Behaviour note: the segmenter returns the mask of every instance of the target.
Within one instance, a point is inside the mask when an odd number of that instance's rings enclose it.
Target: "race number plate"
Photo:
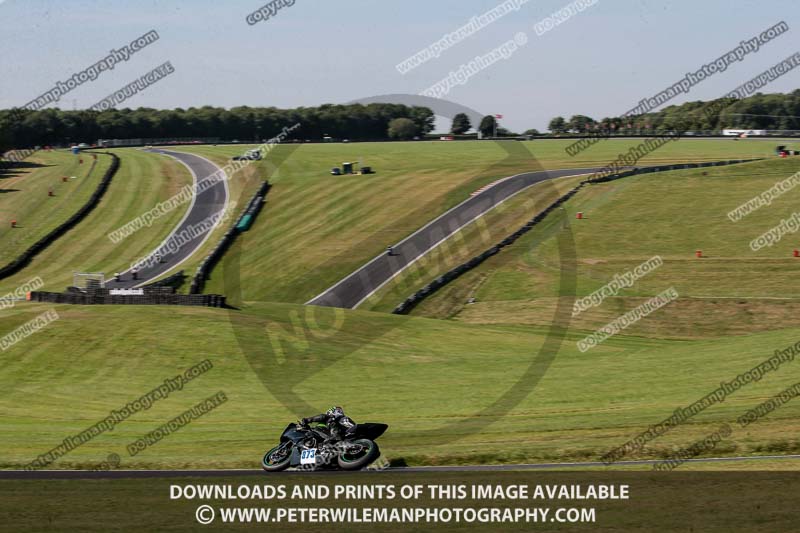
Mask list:
[[[301,455],[301,459],[300,463],[304,465],[307,464],[316,464],[316,455],[317,449],[305,449],[307,450],[302,450]]]

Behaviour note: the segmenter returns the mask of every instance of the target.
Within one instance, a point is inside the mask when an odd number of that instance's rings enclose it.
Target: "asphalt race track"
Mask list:
[[[533,185],[550,179],[587,174],[602,170],[601,168],[583,168],[540,171],[524,173],[508,177],[449,210],[394,246],[394,252],[391,257],[383,253],[306,303],[308,305],[348,308],[355,308],[394,277],[458,230],[516,194]],[[488,247],[496,243],[489,243]]]
[[[105,286],[110,289],[131,288],[143,285],[173,270],[200,248],[210,235],[213,227],[205,228],[181,245],[175,253],[161,248],[174,236],[180,234],[189,235],[187,229],[207,220],[224,209],[228,200],[228,190],[227,177],[215,183],[198,194],[197,183],[220,171],[219,167],[203,157],[191,154],[150,148],[150,152],[158,153],[175,158],[187,167],[193,176],[193,200],[183,219],[153,253],[160,252],[162,256],[162,263],[151,263],[139,269],[138,279],[134,281],[130,268],[122,273],[120,282],[114,281],[112,276],[108,276]],[[124,239],[119,244],[124,250]],[[131,262],[141,259],[131,257]]]
[[[101,471],[79,470],[36,470],[32,471],[16,470],[0,471],[0,480],[17,479],[124,479],[151,478],[212,477],[239,476],[270,476],[302,473],[304,475],[323,475],[353,473],[336,470],[309,472],[299,472],[291,470],[275,473],[267,473],[260,469],[220,469],[216,470],[117,470]],[[421,472],[464,472],[549,470],[561,468],[593,468],[606,466],[601,462],[579,462],[575,463],[543,463],[510,465],[440,466],[418,467],[393,467],[381,470],[360,470],[365,474]],[[687,459],[685,463],[715,463],[766,460],[799,460],[800,455],[771,455],[767,456],[743,456]],[[632,460],[615,462],[613,466],[654,465],[662,460]]]

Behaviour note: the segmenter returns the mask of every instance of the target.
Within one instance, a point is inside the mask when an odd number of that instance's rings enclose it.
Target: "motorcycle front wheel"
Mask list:
[[[373,441],[366,439],[357,439],[349,442],[349,444],[339,456],[338,461],[339,466],[344,470],[357,470],[366,467],[380,456],[380,451],[377,444]]]
[[[262,460],[262,467],[265,471],[272,472],[276,472],[284,470],[289,467],[291,458],[291,444],[287,442],[281,444],[266,452]]]

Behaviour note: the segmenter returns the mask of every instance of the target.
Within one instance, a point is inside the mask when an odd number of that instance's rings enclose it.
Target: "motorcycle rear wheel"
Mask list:
[[[276,472],[284,470],[289,467],[291,459],[291,447],[286,448],[286,443],[282,443],[265,453],[264,457],[262,459],[262,467],[265,471],[272,472]],[[278,452],[283,451],[282,448],[285,448],[285,458],[283,454],[278,456],[278,460],[274,461],[272,456]]]
[[[344,470],[358,470],[367,466],[380,456],[380,451],[378,445],[373,441],[366,439],[356,439],[351,443],[360,445],[363,447],[362,451],[355,455],[348,454],[346,450],[339,455],[337,460],[340,467]]]

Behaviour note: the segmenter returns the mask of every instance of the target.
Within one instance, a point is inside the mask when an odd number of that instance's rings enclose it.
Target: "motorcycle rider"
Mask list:
[[[352,436],[355,432],[357,424],[345,414],[341,406],[333,406],[324,413],[311,417],[301,419],[301,426],[308,426],[310,422],[325,423],[331,438],[326,439],[325,443],[342,441]]]

